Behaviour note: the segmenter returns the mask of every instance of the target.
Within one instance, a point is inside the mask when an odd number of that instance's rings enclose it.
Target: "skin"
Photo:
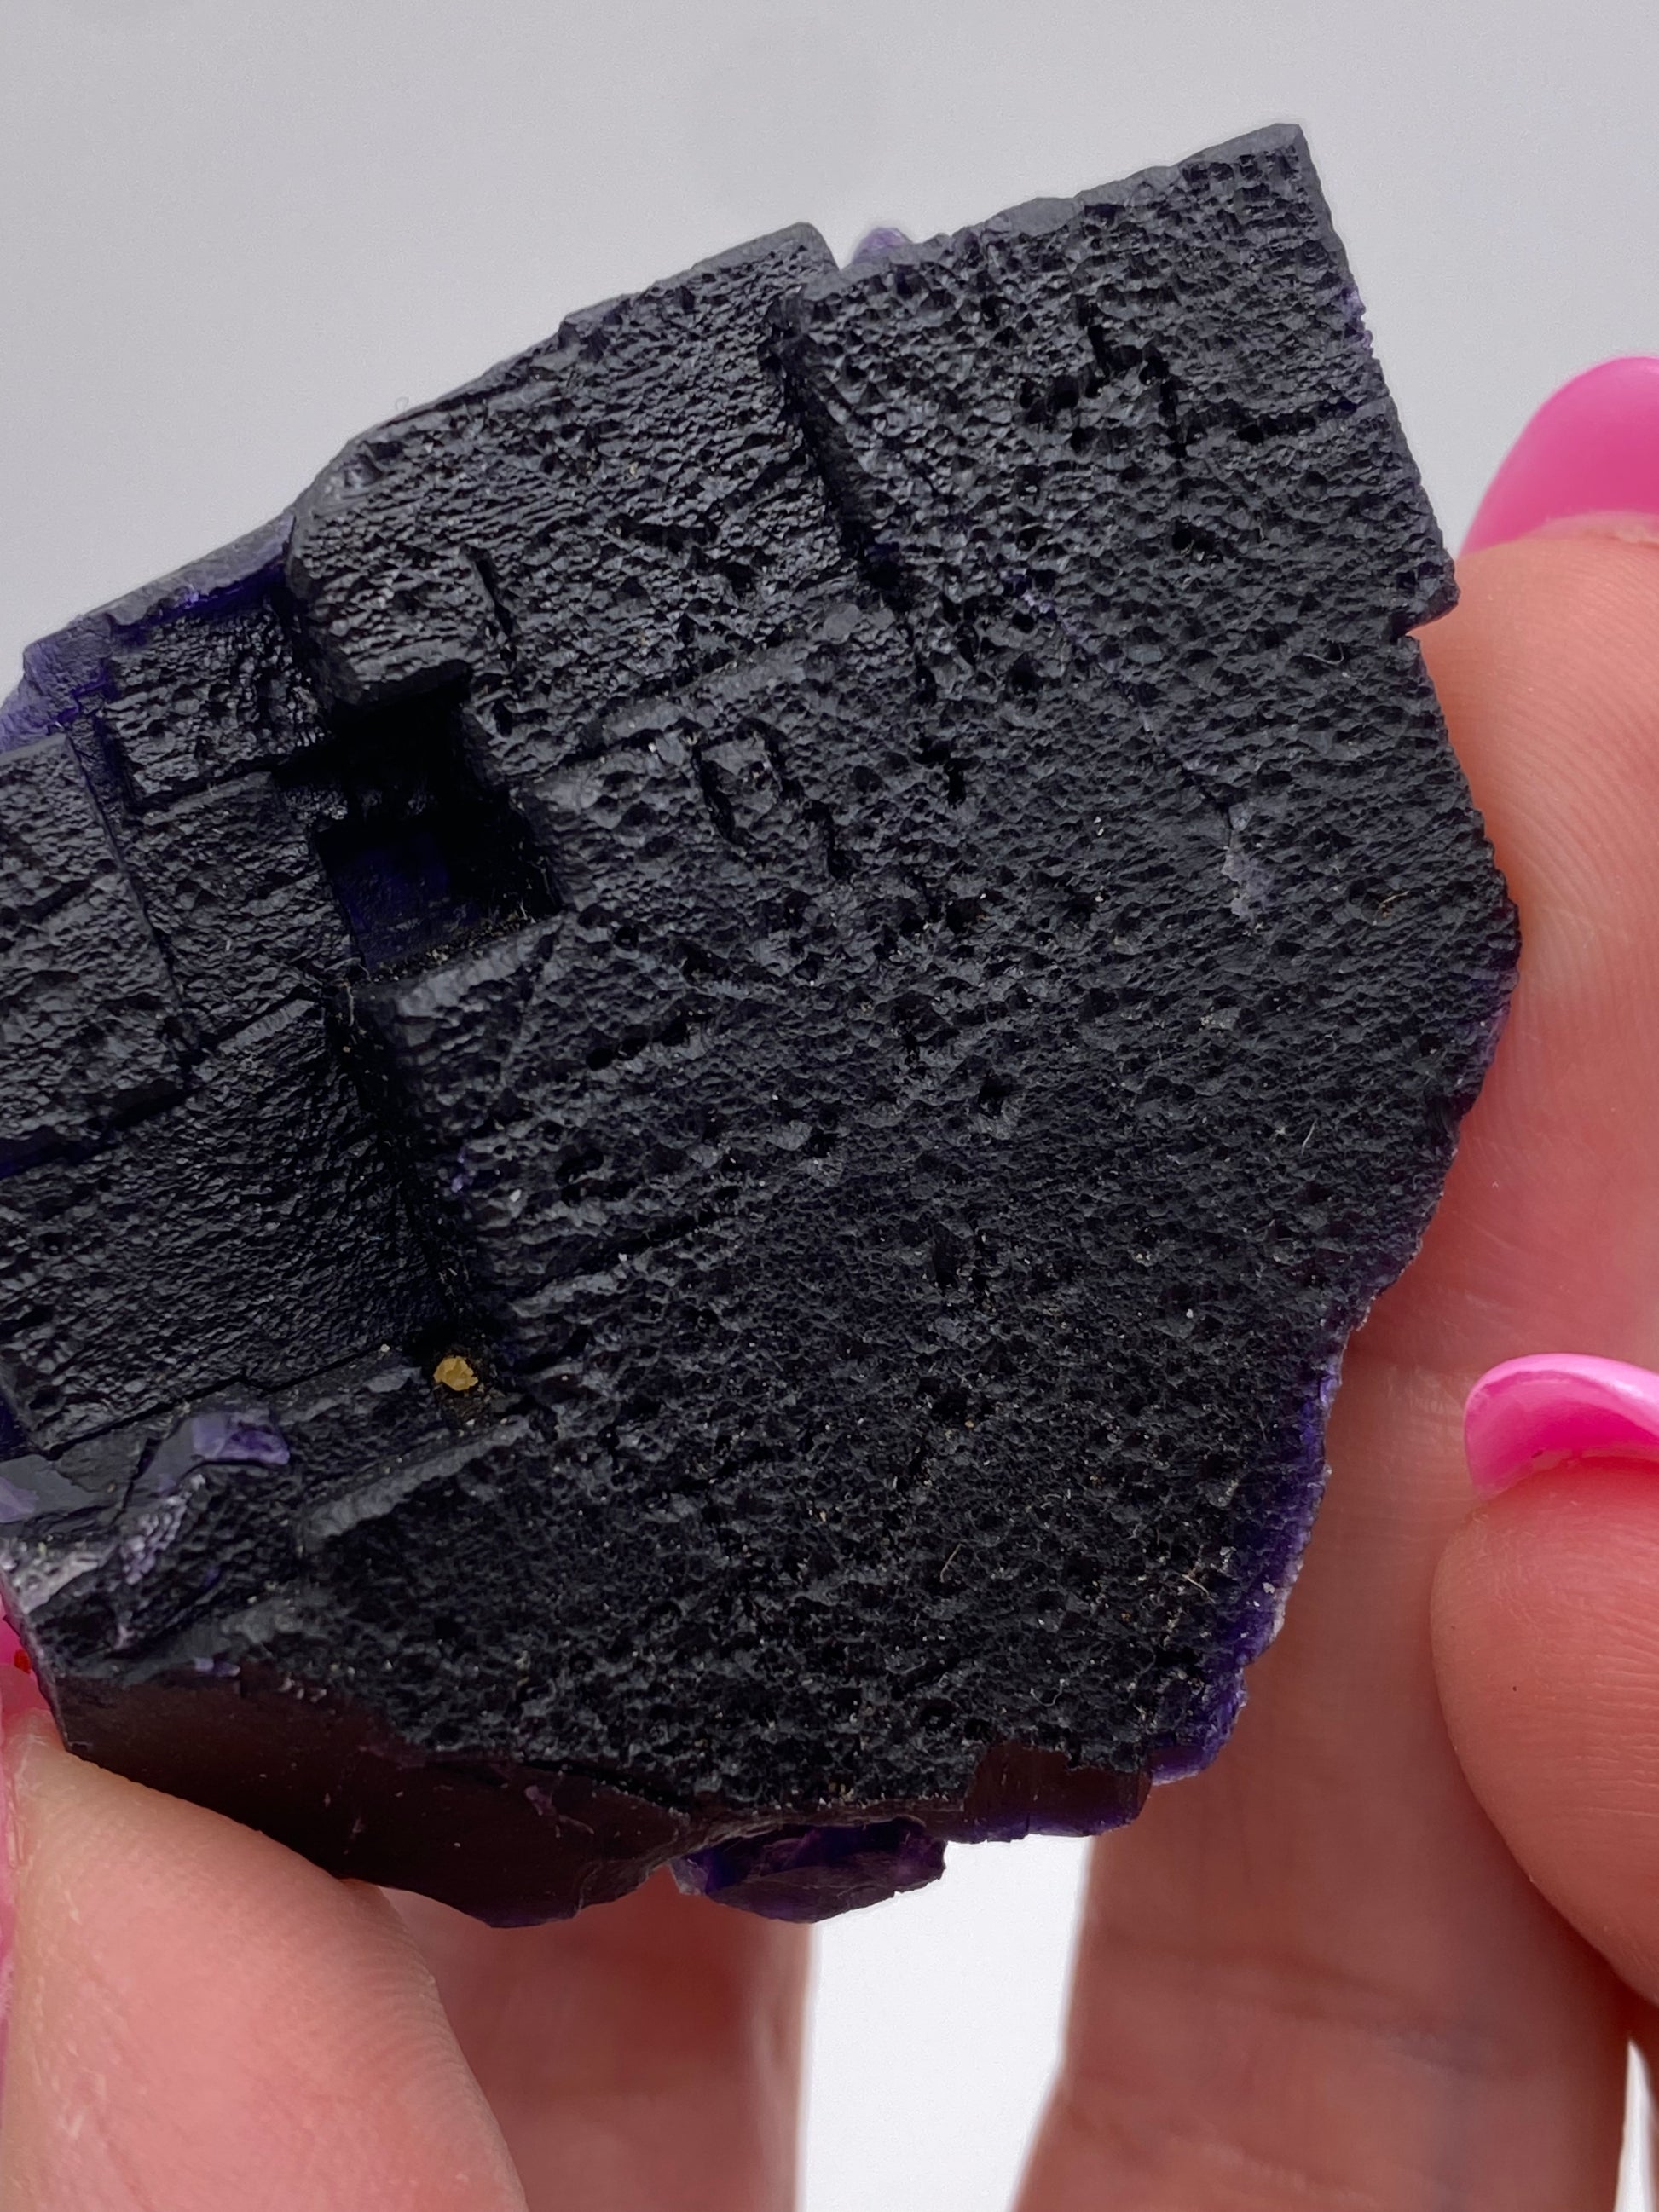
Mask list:
[[[1279,1642],[1251,1674],[1251,1701],[1233,1741],[1207,1775],[1157,1794],[1139,1823],[1096,1846],[1064,2063],[1032,2152],[1019,2212],[1591,2212],[1613,2202],[1627,2036],[1655,2045],[1659,1953],[1659,1472],[1568,1466],[1474,1508],[1461,1459],[1462,1398],[1484,1367],[1527,1350],[1580,1350],[1659,1366],[1659,549],[1583,536],[1497,547],[1464,564],[1464,605],[1424,639],[1453,733],[1523,916],[1524,973],[1509,1029],[1422,1254],[1353,1343],[1332,1429],[1333,1485]],[[665,1882],[563,1927],[494,1934],[435,1905],[336,1882],[259,1836],[89,1767],[64,1753],[42,1717],[8,1716],[16,1930],[12,2037],[0,2133],[0,2212],[785,2212],[791,2203],[805,1952],[799,1932],[679,1898]]]

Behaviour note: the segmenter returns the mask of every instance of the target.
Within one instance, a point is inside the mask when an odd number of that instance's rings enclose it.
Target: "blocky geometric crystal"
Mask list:
[[[1451,581],[1299,136],[1273,130],[1117,185],[836,268],[815,233],[789,230],[569,320],[550,343],[356,441],[276,526],[37,647],[0,726],[0,1583],[69,1741],[98,1761],[248,1820],[338,1871],[428,1891],[496,1922],[570,1913],[676,1860],[684,1885],[759,1911],[811,1918],[934,1877],[947,1839],[1098,1831],[1214,1754],[1277,1616],[1320,1490],[1323,1415],[1346,1334],[1415,1248],[1490,1053],[1515,960],[1514,922],[1408,632],[1449,605]]]

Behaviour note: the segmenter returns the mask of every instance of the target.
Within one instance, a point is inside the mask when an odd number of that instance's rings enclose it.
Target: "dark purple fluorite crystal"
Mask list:
[[[272,1467],[286,1466],[290,1456],[284,1439],[263,1409],[229,1409],[219,1408],[193,1416],[191,1424],[191,1441],[193,1455],[203,1462],[222,1464],[247,1462]]]
[[[503,1923],[620,1896],[661,1864],[725,1902],[807,1918],[932,1880],[948,1840],[1099,1832],[1215,1753],[1281,1607],[1321,1486],[1324,1412],[1347,1332],[1414,1249],[1488,1057],[1514,963],[1514,923],[1409,632],[1449,604],[1452,584],[1300,137],[1283,131],[836,270],[815,233],[789,230],[569,320],[548,343],[356,441],[276,526],[35,647],[0,733],[0,1583],[69,1741],[94,1759],[255,1823],[340,1872],[426,1891]]]
[[[945,1844],[912,1821],[899,1820],[859,1826],[817,1826],[780,1831],[708,1848],[672,1862],[675,1878],[681,1889],[779,1919],[811,1922],[931,1883],[944,1872]]]
[[[891,226],[877,226],[867,231],[858,241],[850,258],[849,265],[855,267],[883,258],[899,248],[911,242],[904,232]]]

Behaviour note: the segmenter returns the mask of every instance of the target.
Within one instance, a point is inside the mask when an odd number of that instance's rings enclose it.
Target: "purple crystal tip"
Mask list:
[[[3,1478],[0,1478],[0,1523],[10,1524],[27,1519],[37,1510],[37,1501],[32,1494]]]
[[[706,1848],[673,1861],[673,1873],[680,1889],[776,1919],[810,1923],[930,1884],[944,1872],[945,1844],[910,1820],[900,1819],[860,1826],[825,1826],[787,1828]]]
[[[191,1424],[191,1439],[196,1458],[214,1464],[245,1462],[272,1467],[287,1467],[290,1459],[289,1447],[270,1417],[261,1410],[234,1411],[214,1410],[195,1416]]]
[[[290,1464],[290,1446],[270,1412],[261,1406],[209,1406],[181,1421],[161,1441],[144,1465],[134,1485],[134,1498],[167,1497],[178,1488],[194,1468],[216,1465],[250,1465],[277,1469]]]
[[[897,248],[912,243],[907,233],[894,226],[877,226],[866,232],[854,250],[848,266],[858,266],[883,259]]]

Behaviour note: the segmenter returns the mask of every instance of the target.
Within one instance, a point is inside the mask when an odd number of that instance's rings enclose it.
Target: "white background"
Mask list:
[[[564,310],[635,286],[780,222],[812,219],[842,255],[875,220],[926,234],[1041,192],[1069,192],[1283,117],[1308,128],[1409,434],[1454,540],[1504,449],[1533,406],[1568,374],[1610,353],[1659,349],[1659,6],[1644,0],[839,0],[834,9],[714,0],[0,0],[0,691],[26,639],[243,531],[282,507],[352,432],[550,332]],[[830,1929],[821,1947],[807,2154],[806,2212],[993,2212],[1005,2200],[1052,2055],[1079,1847],[1039,1843],[957,1854],[943,1886]]]

